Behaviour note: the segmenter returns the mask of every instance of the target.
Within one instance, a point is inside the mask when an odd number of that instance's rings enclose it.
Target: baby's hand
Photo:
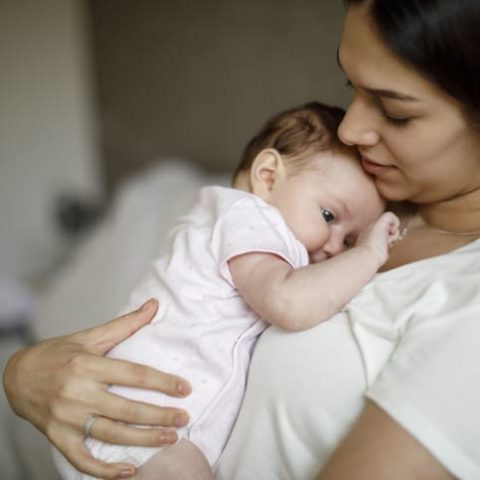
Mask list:
[[[388,258],[388,247],[398,240],[400,235],[400,221],[396,215],[391,212],[385,212],[373,223],[362,232],[357,239],[356,246],[365,246],[371,249],[378,254],[382,266]]]

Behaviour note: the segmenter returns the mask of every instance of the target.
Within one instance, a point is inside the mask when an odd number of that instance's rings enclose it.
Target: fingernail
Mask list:
[[[173,444],[174,443],[177,441],[177,434],[173,431],[165,431],[161,433],[160,438],[161,443]]]
[[[174,426],[179,427],[185,426],[189,422],[189,418],[187,414],[181,413],[179,413],[174,416],[173,423]]]
[[[147,301],[141,306],[140,311],[145,312],[143,311],[147,311],[152,307],[154,303],[154,299],[152,298]]]
[[[116,478],[121,479],[127,478],[131,478],[135,473],[135,469],[131,468],[125,468],[121,470]]]
[[[177,386],[177,390],[180,395],[185,396],[190,394],[191,392],[191,386],[187,383],[181,383]]]

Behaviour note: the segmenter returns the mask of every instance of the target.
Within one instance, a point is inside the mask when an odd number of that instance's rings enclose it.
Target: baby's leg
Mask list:
[[[182,439],[177,444],[164,448],[153,456],[143,465],[137,469],[137,473],[133,478],[136,480],[215,480],[210,467],[204,455],[198,447],[188,440]]]

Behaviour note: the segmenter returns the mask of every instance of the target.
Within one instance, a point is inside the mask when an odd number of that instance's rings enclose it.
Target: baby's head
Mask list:
[[[234,186],[251,192],[279,209],[288,225],[296,236],[306,247],[312,261],[321,261],[342,251],[348,246],[354,244],[360,231],[377,218],[384,211],[384,203],[377,191],[372,178],[364,172],[354,149],[341,143],[337,136],[337,129],[344,115],[343,109],[312,102],[301,107],[288,110],[275,116],[266,123],[258,134],[247,144],[240,163],[234,175]]]

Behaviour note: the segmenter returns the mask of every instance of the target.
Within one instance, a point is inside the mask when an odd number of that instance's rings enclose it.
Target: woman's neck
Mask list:
[[[477,194],[472,194],[456,197],[447,201],[435,204],[422,205],[417,208],[417,216],[424,221],[425,226],[433,228],[454,234],[467,234],[471,232],[480,232],[480,192]]]
[[[480,238],[480,192],[479,195],[471,195],[455,198],[448,201],[435,204],[417,205],[407,203],[397,204],[390,204],[386,207],[395,212],[401,220],[402,239],[390,249],[390,259],[381,270],[383,271],[398,267],[405,264],[431,257],[448,253]]]
[[[462,234],[480,231],[480,190],[476,190],[452,198],[441,202],[425,204],[415,204],[407,202],[395,203],[391,203],[387,205],[387,209],[394,211],[401,219],[404,225],[408,224],[410,228],[417,227],[430,228],[454,234]]]

